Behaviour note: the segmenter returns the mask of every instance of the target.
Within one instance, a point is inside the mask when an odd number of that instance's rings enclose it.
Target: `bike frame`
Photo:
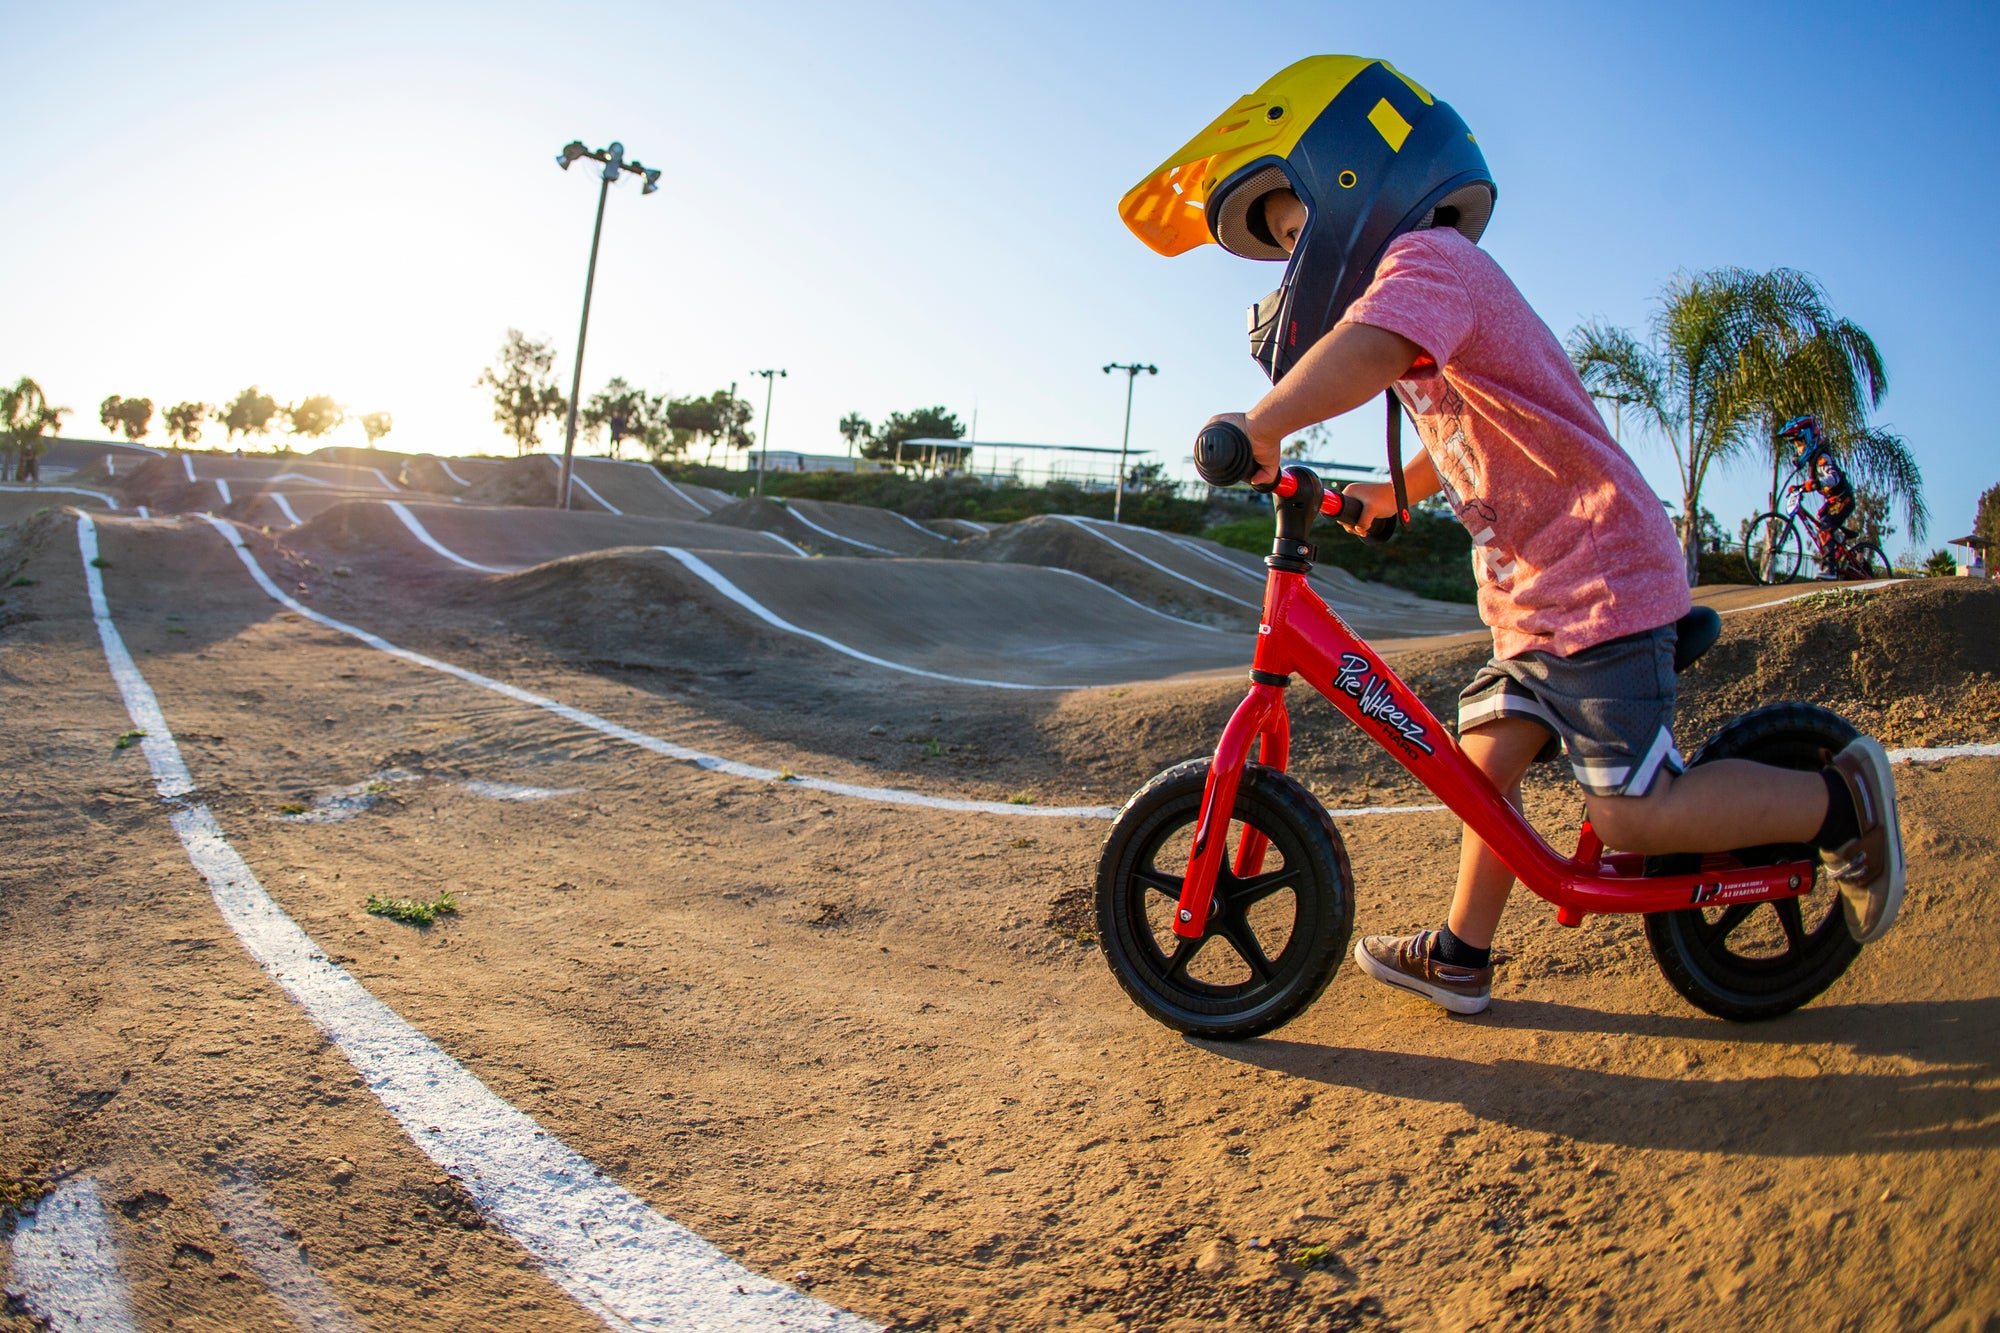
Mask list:
[[[1229,816],[1253,742],[1260,744],[1259,761],[1282,771],[1288,760],[1290,729],[1282,681],[1300,676],[1382,747],[1474,831],[1530,890],[1555,905],[1560,924],[1577,927],[1588,914],[1651,913],[1728,903],[1753,903],[1799,896],[1813,888],[1815,865],[1806,861],[1746,868],[1726,853],[1705,854],[1693,873],[1646,876],[1643,855],[1605,851],[1587,820],[1582,826],[1575,854],[1560,857],[1469,760],[1449,733],[1363,639],[1309,587],[1304,573],[1270,569],[1249,692],[1225,728],[1211,765],[1173,930],[1190,940],[1204,936],[1216,877],[1227,849]],[[1268,842],[1246,826],[1234,868],[1239,876],[1259,873]]]

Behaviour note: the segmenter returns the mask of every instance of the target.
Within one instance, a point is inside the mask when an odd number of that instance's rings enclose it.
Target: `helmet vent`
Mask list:
[[[1282,261],[1289,258],[1288,253],[1251,223],[1251,211],[1265,195],[1274,191],[1295,189],[1293,182],[1281,168],[1274,164],[1252,173],[1219,200],[1211,200],[1207,212],[1215,239],[1227,250],[1244,258]]]

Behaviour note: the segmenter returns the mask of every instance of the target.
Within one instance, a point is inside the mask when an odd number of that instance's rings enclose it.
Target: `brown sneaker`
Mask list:
[[[1832,768],[1845,780],[1854,803],[1860,834],[1843,846],[1824,855],[1832,879],[1841,894],[1845,923],[1854,940],[1865,944],[1880,938],[1893,924],[1903,898],[1906,870],[1897,812],[1893,776],[1886,752],[1874,738],[1861,737],[1833,757]]]
[[[1430,950],[1436,932],[1426,931],[1408,937],[1366,936],[1355,945],[1354,959],[1363,972],[1380,982],[1417,993],[1455,1014],[1470,1015],[1485,1011],[1490,1005],[1492,966],[1476,969],[1445,964],[1431,959]]]

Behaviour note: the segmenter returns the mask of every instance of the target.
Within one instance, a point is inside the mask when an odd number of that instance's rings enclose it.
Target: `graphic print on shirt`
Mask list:
[[[1403,381],[1395,385],[1399,397],[1410,409],[1423,436],[1446,497],[1474,542],[1473,559],[1476,581],[1505,590],[1518,566],[1514,555],[1496,544],[1494,508],[1481,496],[1482,478],[1478,463],[1468,445],[1462,419],[1467,404],[1457,390],[1439,376],[1436,384],[1442,389],[1434,400],[1429,387],[1414,387]]]

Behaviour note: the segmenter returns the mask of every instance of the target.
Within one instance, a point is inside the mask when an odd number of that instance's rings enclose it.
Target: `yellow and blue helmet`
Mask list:
[[[1282,286],[1251,310],[1253,354],[1275,383],[1340,317],[1371,281],[1390,241],[1409,231],[1449,224],[1476,243],[1489,221],[1497,191],[1477,142],[1458,114],[1384,60],[1325,54],[1298,61],[1243,97],[1123,196],[1118,211],[1129,228],[1154,251],[1171,257],[1211,241],[1244,258],[1290,261]],[[1285,188],[1298,194],[1308,218],[1289,257],[1263,224],[1264,197]]]

